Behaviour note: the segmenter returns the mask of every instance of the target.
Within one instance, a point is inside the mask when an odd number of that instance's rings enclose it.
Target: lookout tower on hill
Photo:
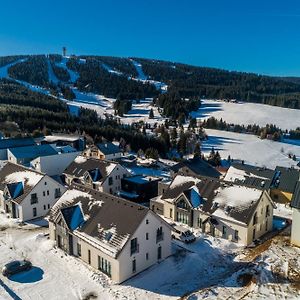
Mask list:
[[[66,56],[67,50],[67,48],[65,47],[62,48],[63,56]]]

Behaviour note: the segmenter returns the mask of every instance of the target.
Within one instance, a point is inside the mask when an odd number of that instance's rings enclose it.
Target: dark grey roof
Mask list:
[[[202,211],[210,215],[211,215],[220,207],[214,207],[213,203],[217,195],[218,190],[223,189],[230,187],[235,187],[240,188],[242,186],[231,183],[222,182],[218,180],[210,179],[202,179],[198,180],[188,176],[186,181],[172,188],[172,182],[161,198],[162,200],[169,199],[175,200],[177,198],[182,194],[186,196],[192,207],[193,205],[193,201],[191,198],[191,187],[196,186],[202,199],[200,207]],[[247,224],[249,224],[258,204],[261,196],[250,205],[244,206],[242,202],[240,206],[231,208],[227,212],[225,206],[222,210],[226,211],[226,214],[237,221]],[[251,188],[249,187],[243,187],[246,188]],[[173,180],[173,183],[176,178]],[[260,195],[262,195],[262,191]]]
[[[296,185],[299,180],[300,176],[300,171],[292,168],[276,167],[275,172],[276,170],[276,178],[274,178],[273,183],[272,182],[273,187],[286,192],[293,193],[295,189]]]
[[[11,138],[9,139],[0,139],[0,149],[4,149],[11,148],[27,146],[31,146],[36,144],[33,138]]]
[[[245,179],[241,180],[237,178],[233,181],[234,183],[253,187],[260,189],[269,189],[275,174],[275,170],[244,164],[238,163],[234,163],[233,162],[232,167],[237,169],[240,170],[245,171]],[[252,173],[255,176],[251,176]]]
[[[60,211],[64,210],[64,214],[69,224],[71,219],[72,219],[71,214],[76,209],[68,210],[66,214],[65,208],[79,205],[86,219],[86,220],[77,230],[100,241],[104,241],[109,245],[115,248],[119,251],[125,246],[125,244],[138,228],[142,221],[150,210],[145,207],[112,195],[100,192],[78,185],[73,185],[68,192],[67,190],[65,193],[53,208],[50,213],[50,220],[54,221],[57,217]],[[110,230],[114,227],[113,231],[112,238],[108,240],[106,238],[106,231]],[[78,190],[89,195],[87,196],[81,195],[74,197],[71,195]]]
[[[298,181],[296,185],[295,189],[291,202],[291,207],[295,208],[300,209],[300,181]]]
[[[115,163],[107,161],[91,158],[87,158],[80,162],[76,162],[76,159],[68,166],[64,172],[64,174],[70,175],[78,178],[82,177],[87,171],[91,176],[91,177],[95,179],[94,175],[92,174],[96,175],[97,179],[92,181],[102,181],[109,175],[106,168]]]
[[[202,159],[200,158],[195,158],[193,159],[187,160],[179,163],[171,167],[170,169],[176,173],[180,174],[183,167],[184,168],[185,167],[189,169],[198,176],[202,177],[219,178],[220,178],[221,174],[218,170]],[[187,175],[189,174],[184,174]]]
[[[4,166],[0,171],[0,190],[3,191],[7,185],[11,185],[7,188],[12,192],[11,187],[12,182],[8,183],[6,180],[6,177],[16,172],[24,172],[26,171],[35,174],[41,175],[41,180],[45,175],[36,171],[32,169],[27,168],[20,165],[7,162]],[[32,190],[35,186],[27,184],[27,183],[26,179],[23,183],[22,181],[23,186],[23,190],[15,199],[14,197],[14,202],[20,204]],[[21,181],[17,181],[14,183],[18,183]]]
[[[106,143],[101,143],[97,144],[98,149],[103,153],[103,154],[108,155],[116,153],[120,153],[121,151],[119,147],[114,144],[110,142],[104,142]]]

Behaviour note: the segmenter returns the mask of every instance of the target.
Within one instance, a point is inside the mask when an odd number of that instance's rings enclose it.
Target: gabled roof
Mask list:
[[[13,148],[9,149],[12,154],[17,158],[21,158],[34,159],[38,157],[48,156],[52,155],[56,155],[59,153],[58,152],[55,148],[50,145],[46,144],[42,145],[36,145],[23,147]]]
[[[53,207],[50,213],[50,220],[54,222],[61,210],[69,227],[82,237],[93,238],[93,242],[106,249],[110,250],[109,255],[117,256],[130,238],[135,232],[147,214],[150,210],[145,207],[112,195],[100,192],[77,185],[68,189]],[[80,210],[75,207],[79,207],[85,220],[81,225],[80,221]],[[76,227],[72,227],[72,225],[80,224]]]
[[[23,167],[23,166],[7,162],[4,167],[0,171],[0,190],[4,191],[5,187],[7,187],[13,199],[17,203],[20,204],[38,183],[38,182],[46,175],[31,169]],[[21,191],[21,184],[22,182],[23,191]],[[13,198],[13,193],[17,197]]]
[[[36,144],[33,138],[12,138],[8,139],[1,139],[0,142],[0,149],[4,149],[11,148],[27,146],[31,146]]]
[[[120,153],[121,151],[119,147],[114,144],[110,142],[104,142],[106,143],[101,143],[97,144],[98,149],[105,155],[108,155],[116,153]]]
[[[185,167],[189,169],[198,176],[202,177],[219,178],[220,178],[221,174],[218,170],[202,159],[200,158],[196,158],[188,160],[179,163],[169,168],[176,173],[180,173],[180,170]]]
[[[296,185],[296,186],[291,202],[291,207],[295,208],[300,209],[300,181],[298,181]]]
[[[84,176],[87,172],[91,177],[94,182],[103,181],[107,178],[112,171],[117,165],[117,163],[112,162],[108,161],[91,158],[86,158],[82,156],[78,156],[66,169],[64,172],[64,174],[76,177],[76,178],[80,178]]]
[[[227,183],[212,179],[199,179],[192,177],[177,175],[165,192],[159,199],[173,202],[180,198],[183,194],[193,208],[202,210],[205,213],[217,217],[245,224],[249,224],[255,210],[261,198],[263,191],[250,187],[242,186],[231,183]]]
[[[297,183],[300,178],[300,171],[292,168],[278,167],[276,167],[275,172],[276,170],[277,176],[273,183],[273,187],[278,188],[278,189],[286,192],[293,193],[295,189]]]
[[[275,174],[275,171],[270,169],[253,166],[245,164],[236,163],[231,165],[226,174],[224,180],[238,184],[254,187],[260,189],[269,189]]]

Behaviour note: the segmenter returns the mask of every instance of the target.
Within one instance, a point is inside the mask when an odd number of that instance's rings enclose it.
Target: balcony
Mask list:
[[[139,244],[137,244],[133,247],[131,247],[130,252],[131,257],[133,254],[139,253]]]
[[[158,235],[156,235],[156,243],[161,242],[164,238],[164,233],[162,232]]]

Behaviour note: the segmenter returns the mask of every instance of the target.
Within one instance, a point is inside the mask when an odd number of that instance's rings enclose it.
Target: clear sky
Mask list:
[[[276,75],[293,75],[300,76],[300,0],[157,0],[106,0],[6,0],[1,2],[0,23],[0,55],[18,54],[59,53],[63,45],[67,47],[69,53],[120,56],[131,56],[161,59],[187,63],[195,65],[217,67],[228,69]]]

